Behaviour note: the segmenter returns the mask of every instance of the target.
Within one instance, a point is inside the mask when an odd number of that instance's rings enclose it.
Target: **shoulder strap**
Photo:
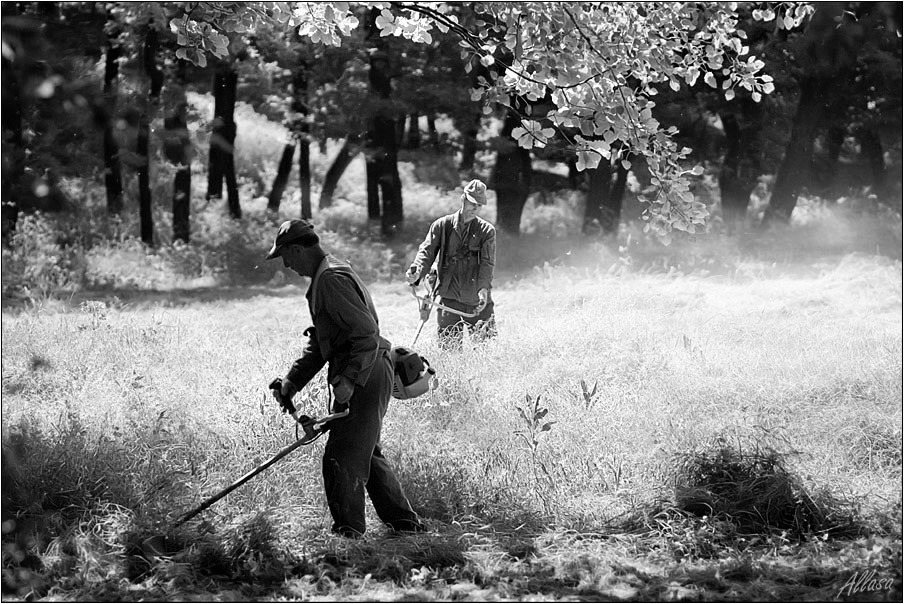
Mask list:
[[[454,219],[450,218],[444,222],[443,229],[443,236],[440,243],[440,254],[438,266],[441,269],[445,260],[453,227]]]
[[[311,291],[311,310],[313,311],[316,309],[317,285],[322,274],[329,266],[329,262],[327,257],[325,257],[316,271],[312,279],[310,287]]]

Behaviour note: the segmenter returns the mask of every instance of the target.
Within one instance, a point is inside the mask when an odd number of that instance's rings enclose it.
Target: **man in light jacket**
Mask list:
[[[496,254],[496,231],[494,226],[476,214],[487,203],[486,184],[475,178],[464,187],[461,197],[462,209],[434,221],[406,274],[408,285],[417,285],[437,261],[436,276],[438,280],[433,294],[440,296],[440,304],[475,316],[468,318],[441,308],[437,310],[438,336],[442,346],[460,347],[464,323],[472,326],[476,337],[493,337],[496,333],[493,302],[491,294]]]

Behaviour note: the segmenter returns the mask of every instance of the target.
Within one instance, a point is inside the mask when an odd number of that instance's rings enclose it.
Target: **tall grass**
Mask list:
[[[796,467],[817,486],[844,486],[852,495],[894,497],[899,464],[901,373],[900,264],[854,254],[810,276],[732,279],[621,272],[617,276],[573,267],[539,271],[496,293],[501,333],[497,339],[461,353],[441,351],[427,327],[418,347],[440,371],[439,385],[427,398],[395,403],[387,425],[389,447],[410,486],[412,497],[428,514],[447,520],[476,512],[509,515],[513,510],[541,512],[549,521],[572,525],[578,518],[597,525],[639,500],[655,497],[671,457],[728,430],[747,435],[763,430],[783,436],[800,455]],[[267,379],[282,374],[298,349],[308,317],[296,294],[169,308],[96,302],[62,313],[4,315],[4,428],[29,427],[19,442],[41,442],[47,453],[74,463],[73,454],[121,461],[101,492],[91,489],[84,496],[134,509],[176,509],[262,459],[288,440],[291,431],[264,394]],[[279,470],[232,498],[221,510],[311,505],[318,498],[318,469],[309,449],[294,459],[290,489]],[[413,300],[390,283],[374,286],[384,332],[398,343],[408,343],[417,325]],[[516,409],[532,403],[537,398],[555,422],[532,449],[516,433],[531,429]],[[84,477],[21,460],[31,472],[65,475],[84,487],[106,474],[101,466],[85,464]],[[167,467],[173,487],[148,495],[168,472],[146,466],[148,455]],[[316,384],[309,395],[313,405],[324,406],[323,384]]]

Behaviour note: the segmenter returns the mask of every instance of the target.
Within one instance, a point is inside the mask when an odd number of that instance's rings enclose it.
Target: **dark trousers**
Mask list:
[[[495,337],[496,331],[493,301],[490,297],[486,306],[477,316],[467,318],[452,312],[441,309],[437,312],[438,337],[440,345],[446,348],[459,348],[462,343],[464,324],[472,327],[473,337],[478,340]],[[457,300],[448,298],[441,298],[440,303],[445,306],[472,314],[477,306],[465,304]]]
[[[365,503],[364,494],[366,490],[380,519],[395,530],[423,530],[417,514],[413,511],[393,470],[382,454],[380,444],[381,427],[391,393],[392,381],[392,370],[388,352],[382,352],[364,387],[356,387],[349,403],[349,415],[330,424],[329,438],[324,451],[323,464],[324,487],[329,508],[334,521],[332,530],[345,536],[359,536],[365,532]]]

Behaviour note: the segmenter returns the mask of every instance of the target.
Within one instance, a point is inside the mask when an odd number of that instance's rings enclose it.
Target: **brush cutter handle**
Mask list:
[[[284,412],[288,412],[294,416],[296,416],[296,409],[291,399],[291,397],[283,396],[282,391],[283,380],[277,376],[269,385],[269,388],[274,394]]]
[[[459,315],[465,318],[472,318],[478,316],[478,312],[469,313],[449,307],[434,301],[431,297],[423,296],[418,296],[416,286],[411,285],[411,289],[412,295],[421,303],[419,304],[437,308]]]

